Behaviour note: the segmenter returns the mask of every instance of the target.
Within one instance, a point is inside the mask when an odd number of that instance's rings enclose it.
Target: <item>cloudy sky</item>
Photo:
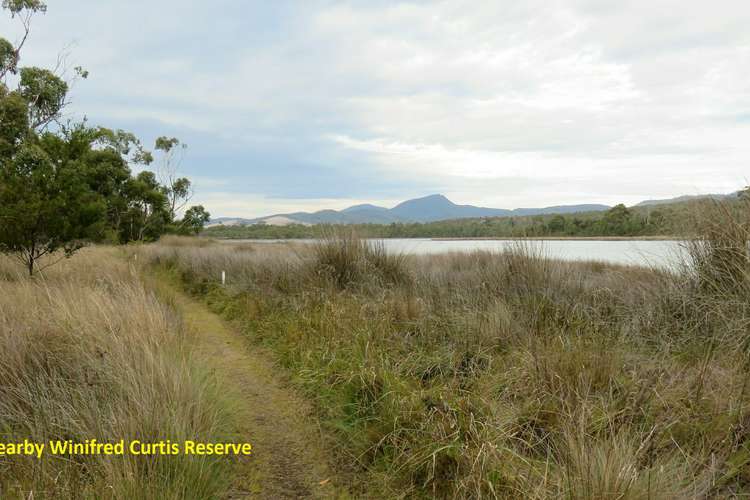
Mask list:
[[[68,65],[88,68],[90,79],[75,84],[70,115],[98,124],[132,131],[151,145],[157,135],[177,136],[190,146],[182,170],[195,181],[197,200],[216,216],[256,216],[288,211],[343,207],[369,201],[389,206],[407,198],[442,192],[455,202],[509,208],[590,202],[633,203],[649,198],[736,190],[750,179],[750,2],[715,0],[577,1],[317,1],[110,1],[50,0],[48,13],[35,19],[23,63],[53,66],[59,53],[68,51]],[[12,39],[19,34],[15,20],[1,19],[0,34]]]

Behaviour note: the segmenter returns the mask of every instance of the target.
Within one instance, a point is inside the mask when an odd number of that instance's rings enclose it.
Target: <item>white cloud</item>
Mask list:
[[[123,3],[73,1],[51,5],[48,14],[36,23],[26,62],[49,65],[67,41],[78,39],[71,61],[91,69],[93,77],[74,91],[79,108],[107,124],[154,122],[207,137],[205,150],[195,151],[204,159],[224,151],[212,150],[210,142],[238,144],[231,167],[200,173],[206,177],[248,177],[240,201],[222,201],[221,185],[211,185],[205,199],[212,212],[269,212],[346,206],[366,196],[341,194],[338,198],[309,193],[310,200],[298,201],[293,196],[270,200],[254,189],[253,175],[274,176],[275,164],[325,160],[330,163],[302,165],[303,178],[277,178],[280,191],[288,183],[307,183],[320,167],[371,182],[375,192],[380,179],[399,179],[413,188],[396,196],[428,194],[419,190],[420,182],[465,202],[507,207],[567,203],[586,199],[611,203],[657,197],[736,189],[746,181],[750,149],[750,3],[745,1],[537,0],[516,3],[472,0],[393,2],[188,2],[143,0]],[[292,155],[288,144],[304,145],[318,141],[330,148],[325,155]],[[276,148],[276,158],[254,165],[257,144]],[[0,20],[0,31],[13,32],[10,24]]]

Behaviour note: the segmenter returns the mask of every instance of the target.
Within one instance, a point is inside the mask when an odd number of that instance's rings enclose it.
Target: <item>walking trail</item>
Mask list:
[[[212,369],[233,405],[235,411],[238,440],[252,443],[253,455],[237,459],[232,488],[227,498],[266,498],[270,499],[311,498],[349,498],[336,488],[327,460],[328,454],[310,404],[284,383],[282,377],[266,355],[251,349],[248,341],[200,302],[191,298],[167,280],[159,280],[156,284],[160,292],[169,297],[194,337],[197,352]]]

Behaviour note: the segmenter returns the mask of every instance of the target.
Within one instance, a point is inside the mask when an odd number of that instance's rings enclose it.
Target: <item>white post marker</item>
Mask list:
[[[222,285],[225,285],[226,279],[226,275],[225,271],[222,271],[221,274],[221,281]]]

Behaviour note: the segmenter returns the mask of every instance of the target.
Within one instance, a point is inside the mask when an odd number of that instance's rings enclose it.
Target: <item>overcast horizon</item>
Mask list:
[[[54,67],[59,53],[69,52],[66,66],[83,66],[91,76],[75,84],[66,116],[82,120],[84,109],[90,124],[133,131],[149,148],[158,135],[176,136],[189,146],[181,168],[197,188],[193,203],[202,203],[214,217],[255,217],[287,212],[338,209],[365,202],[391,207],[407,199],[442,193],[455,203],[508,209],[585,203],[634,204],[647,199],[736,191],[748,183],[750,151],[750,3],[744,2],[677,2],[531,1],[511,5],[493,1],[395,2],[176,2],[52,2],[45,15],[36,17],[20,64]],[[19,35],[18,21],[2,16],[1,33],[13,42]]]

